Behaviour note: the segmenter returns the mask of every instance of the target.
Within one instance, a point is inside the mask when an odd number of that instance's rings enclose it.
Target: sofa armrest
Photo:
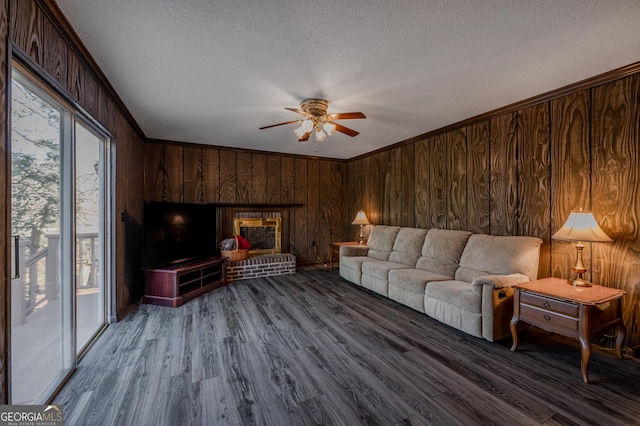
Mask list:
[[[488,275],[475,278],[472,283],[472,292],[477,295],[482,295],[482,290],[484,286],[490,286],[494,288],[509,288],[522,283],[530,281],[529,277],[523,274],[515,273],[516,274],[502,275]]]
[[[513,286],[522,283],[530,281],[529,277],[525,275],[516,273],[507,275],[489,275],[476,278],[472,283],[472,290],[474,294],[481,295],[482,301],[482,334],[485,339],[491,341],[500,340],[510,336],[509,323],[513,315],[513,295],[514,291]]]
[[[345,256],[366,256],[368,252],[368,247],[363,245],[357,245],[359,246],[351,245],[346,246],[340,246],[340,250],[339,255],[340,257]]]

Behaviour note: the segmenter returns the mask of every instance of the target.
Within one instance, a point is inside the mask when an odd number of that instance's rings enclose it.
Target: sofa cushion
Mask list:
[[[376,225],[373,229],[367,242],[368,249],[368,256],[380,260],[387,261],[391,252],[397,235],[401,227],[396,226]]]
[[[393,269],[389,273],[388,297],[398,302],[424,313],[424,299],[425,287],[429,281],[450,280],[453,278],[442,275],[433,272],[415,269]]]
[[[447,281],[436,281],[428,283],[425,289],[425,297],[445,301],[449,304],[460,308],[467,311],[480,314],[482,306],[481,305],[482,297],[473,292],[471,284],[467,282],[455,280]]]
[[[471,282],[477,277],[485,275],[505,275],[519,273],[526,275],[533,281],[537,278],[540,251],[541,239],[533,237],[521,236],[496,236],[480,234],[475,234],[470,236],[460,260],[460,266],[455,274],[456,280]]]
[[[472,233],[464,231],[437,229],[430,229],[427,233],[421,253],[421,257],[416,264],[416,268],[437,273],[447,276],[453,277],[459,266],[460,258],[469,238]]]
[[[362,286],[385,296],[388,296],[388,286],[389,282],[388,279],[389,271],[396,269],[411,268],[408,266],[400,263],[384,261],[372,261],[363,263],[363,268],[361,280],[361,284]]]
[[[420,256],[427,232],[426,229],[404,227],[399,230],[397,235],[391,252],[388,259],[389,261],[407,265],[413,268]]]
[[[397,269],[409,269],[410,267],[401,263],[385,261],[378,261],[373,260],[362,263],[362,270],[363,274],[365,274],[380,278],[388,281],[388,275],[390,270]]]
[[[362,264],[369,261],[376,261],[367,256],[341,256],[340,261],[340,275],[344,278],[356,284],[361,285],[361,278]]]
[[[434,272],[415,269],[396,269],[389,272],[389,279],[390,285],[396,287],[404,289],[408,291],[419,293],[424,296],[425,287],[429,281],[441,281],[452,280],[453,276],[446,276]]]
[[[481,312],[482,298],[474,294],[471,290],[471,284],[466,282],[456,281],[439,281],[428,283],[425,290],[425,296],[424,305],[426,314],[439,321],[471,335],[482,338],[483,317]]]

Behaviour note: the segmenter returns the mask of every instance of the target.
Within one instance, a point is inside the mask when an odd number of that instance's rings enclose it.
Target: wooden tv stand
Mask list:
[[[177,307],[194,298],[226,284],[226,275],[225,258],[211,257],[206,259],[182,266],[170,266],[152,269],[145,269],[145,294],[142,302],[150,304],[173,307]]]

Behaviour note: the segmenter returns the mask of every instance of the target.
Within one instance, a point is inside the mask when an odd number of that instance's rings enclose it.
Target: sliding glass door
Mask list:
[[[76,221],[76,295],[77,353],[81,352],[105,322],[104,261],[105,257],[104,242],[105,218],[105,190],[104,155],[104,139],[83,123],[77,122],[75,128],[76,153],[75,157],[76,175],[75,181]]]
[[[17,261],[12,282],[11,319],[11,400],[13,404],[32,403],[63,378],[73,365],[72,287],[68,285],[70,263],[68,245],[69,206],[68,193],[63,187],[69,186],[69,174],[63,166],[68,149],[63,142],[71,119],[69,111],[19,73],[14,73],[12,84],[12,150],[11,155],[12,190],[11,207],[12,231],[17,247]]]
[[[33,79],[27,77],[27,72],[13,68],[11,91],[11,223],[14,253],[12,258],[11,305],[10,371],[11,375],[10,400],[12,404],[44,403],[76,365],[78,355],[105,324],[106,293],[105,288],[106,204],[108,188],[106,177],[106,139],[79,118],[73,109]]]

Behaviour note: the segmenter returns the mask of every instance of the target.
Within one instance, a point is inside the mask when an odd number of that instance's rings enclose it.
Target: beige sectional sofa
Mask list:
[[[471,335],[493,341],[510,336],[509,325],[513,310],[513,285],[537,279],[541,239],[523,236],[494,236],[454,230],[426,229],[379,225],[374,227],[366,246],[342,246],[340,250],[340,275],[349,281],[392,299]]]

